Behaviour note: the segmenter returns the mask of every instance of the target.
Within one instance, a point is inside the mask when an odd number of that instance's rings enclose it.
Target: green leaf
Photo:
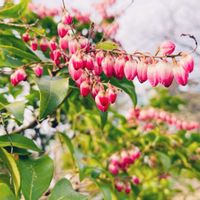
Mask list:
[[[26,200],[38,200],[42,195],[48,188],[52,179],[53,175],[54,167],[53,162],[48,156],[44,156],[36,160],[31,159],[25,160],[20,160],[19,163],[19,167],[21,176],[22,184],[22,192]]]
[[[31,53],[29,53],[25,51],[18,48],[12,46],[4,45],[1,44],[0,47],[1,50],[5,51],[10,54],[14,56],[17,56],[21,58],[33,61],[40,61],[38,57],[35,55]]]
[[[48,115],[52,113],[63,101],[67,95],[68,89],[68,79],[64,78],[60,78],[56,77],[52,78],[47,76],[43,76],[42,78],[38,79],[36,79],[36,82],[39,88],[40,92],[40,119],[44,118]]]
[[[68,180],[64,178],[57,182],[57,183],[53,189],[51,194],[48,200],[86,200],[87,198],[87,197],[74,191],[71,184]]]
[[[4,9],[0,10],[0,18],[13,18],[15,19],[21,17],[25,12],[29,2],[29,0],[21,0],[20,3],[17,4]]]
[[[99,49],[106,50],[110,50],[110,51],[114,49],[118,49],[119,47],[119,45],[118,44],[113,42],[113,41],[108,40],[106,41],[97,43],[96,48]]]
[[[104,198],[104,200],[112,200],[112,195],[110,194],[112,194],[110,186],[106,183],[102,183],[95,181],[98,186],[101,190],[103,194]]]
[[[0,183],[0,192],[1,190],[0,195],[0,199],[3,200],[18,200],[16,198],[8,186],[9,185],[3,184],[5,183]]]
[[[13,134],[9,135],[6,135],[0,136],[0,147],[6,147],[11,146],[18,147],[18,148],[30,150],[40,152],[41,150],[37,147],[33,141],[19,134]]]
[[[121,89],[130,96],[130,97],[132,101],[135,106],[137,105],[137,96],[135,91],[135,87],[132,81],[129,81],[125,79],[119,81],[119,80],[115,78],[111,78],[110,81],[110,83],[117,87]]]
[[[80,179],[83,180],[84,176],[85,165],[81,162],[82,158],[81,154],[74,148],[72,143],[70,139],[67,135],[60,133],[59,134],[61,141],[62,141],[66,144],[69,149],[70,153],[72,156],[73,160],[77,166],[79,170],[80,174]]]
[[[14,115],[15,119],[21,123],[22,123],[24,119],[24,115],[25,103],[22,101],[16,101],[18,102],[14,102],[4,106],[5,109],[10,113]]]
[[[103,130],[105,125],[107,121],[108,116],[108,112],[101,112],[100,110],[101,124],[101,129]]]
[[[158,155],[160,162],[161,162],[163,167],[165,171],[168,171],[171,166],[171,160],[169,156],[167,154],[160,152],[157,151],[156,154]]]
[[[0,147],[0,157],[3,161],[7,167],[11,175],[13,184],[14,186],[14,190],[17,197],[20,187],[20,174],[16,163],[11,153],[10,155],[5,149]]]

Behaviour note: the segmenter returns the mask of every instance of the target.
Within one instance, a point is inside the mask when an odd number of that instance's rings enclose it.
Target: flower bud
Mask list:
[[[96,95],[95,100],[95,102],[99,110],[103,112],[107,111],[107,110],[109,106],[109,100],[105,93],[102,91],[98,91],[100,92]]]
[[[97,76],[101,75],[102,71],[102,67],[95,62],[94,63],[94,67],[93,71],[96,76]]]
[[[109,78],[113,75],[114,70],[113,68],[114,64],[114,60],[112,56],[110,55],[106,55],[106,56],[102,61],[102,68],[105,75]]]
[[[119,180],[115,180],[115,188],[116,188],[118,192],[120,192],[124,190],[124,183],[123,182]]]
[[[114,69],[114,73],[116,78],[121,79],[124,77],[124,73],[125,59],[124,57],[118,57],[115,61],[113,68]]]
[[[107,89],[107,93],[109,101],[111,104],[115,103],[117,96],[117,94],[114,87],[110,87]]]
[[[77,70],[84,67],[84,64],[82,54],[78,53],[77,54],[73,54],[70,59],[70,60],[72,63],[75,70]]]
[[[158,75],[158,69],[157,65],[153,64],[151,65],[149,65],[147,71],[147,77],[149,82],[153,87],[157,86],[159,82]]]
[[[62,38],[68,33],[69,29],[70,28],[62,23],[59,23],[57,27],[58,35]]]
[[[98,65],[101,66],[103,58],[104,58],[104,52],[103,51],[99,51],[96,55],[96,60]]]
[[[109,164],[108,169],[111,174],[116,175],[120,172],[119,171],[118,166],[111,164]]]
[[[53,51],[57,49],[57,44],[55,40],[53,39],[51,39],[49,43],[49,47],[51,51]]]
[[[25,32],[22,36],[22,38],[24,42],[28,42],[30,40],[30,36],[28,32]]]
[[[128,181],[125,185],[125,193],[128,194],[131,192],[131,186],[129,182]]]
[[[74,68],[71,62],[69,62],[69,66],[68,67],[69,73],[74,81],[78,80],[82,75],[83,74],[83,70],[82,69],[76,70]]]
[[[66,13],[65,14],[62,18],[63,25],[64,24],[69,25],[73,23],[73,18],[68,12]]]
[[[10,78],[11,80],[11,84],[14,86],[16,86],[19,82],[24,81],[27,77],[27,75],[24,69],[23,68],[19,68],[21,69],[18,69],[12,74]]]
[[[140,184],[140,181],[138,177],[134,176],[132,178],[132,183],[136,185]]]
[[[69,36],[67,35],[64,37],[59,39],[59,45],[62,50],[66,50],[68,47]]]
[[[175,49],[175,44],[173,42],[169,41],[164,41],[160,46],[160,51],[162,55],[169,55],[173,53]]]
[[[173,71],[174,77],[177,83],[183,86],[185,86],[187,84],[188,80],[188,73],[184,68],[179,65],[175,65],[173,68]]]
[[[73,39],[68,41],[68,46],[70,54],[73,54],[77,52],[77,51],[80,47],[79,42],[78,44],[77,40]]]
[[[87,82],[89,81],[83,81],[80,85],[80,93],[83,97],[87,96],[90,92],[91,91],[91,87],[89,83]]]
[[[42,38],[40,41],[40,48],[43,52],[47,51],[47,50],[49,46],[49,44],[46,38]]]
[[[160,61],[162,62],[157,63],[158,73],[158,78],[160,83],[166,87],[168,87],[172,84],[174,76],[173,75],[173,66],[171,64],[164,62]]]
[[[30,46],[33,51],[36,51],[38,47],[38,42],[36,38],[35,38],[31,41]]]
[[[189,72],[187,73],[191,73],[193,71],[194,67],[194,61],[193,57],[189,54],[187,54],[183,56],[180,61],[180,66],[181,66],[187,71]]]
[[[140,83],[142,83],[146,81],[147,79],[147,64],[142,61],[140,61],[139,63],[138,61],[137,68],[137,76]]]
[[[125,76],[127,80],[133,80],[137,74],[137,64],[136,62],[132,60],[128,60],[125,64],[124,71]]]
[[[85,49],[87,52],[90,48],[90,42],[87,38],[83,37],[82,36],[79,40],[80,45],[81,49]]]
[[[86,55],[84,59],[85,63],[85,67],[89,70],[93,70],[94,68],[94,63],[93,59],[90,55]]]
[[[39,64],[37,64],[33,69],[34,72],[36,76],[40,77],[41,75],[42,77],[43,71],[43,67]]]

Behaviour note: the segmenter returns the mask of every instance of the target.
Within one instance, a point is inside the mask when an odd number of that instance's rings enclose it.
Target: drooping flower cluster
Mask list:
[[[35,13],[41,18],[49,17],[52,16],[50,17],[54,17],[60,14],[58,13],[61,13],[61,10],[56,8],[49,8],[43,5],[33,4],[35,3],[29,3],[28,7],[30,8],[28,9]]]
[[[128,150],[123,150],[120,152],[115,154],[110,157],[109,164],[108,168],[111,174],[112,173],[114,175],[118,175],[120,171],[126,171],[140,156],[141,155],[140,151],[137,147],[133,146],[134,147]]]
[[[185,120],[183,120],[177,117],[173,114],[169,113],[165,111],[153,108],[145,109],[142,110],[137,108],[135,108],[131,110],[128,117],[128,121],[131,123],[134,123],[135,125],[144,123],[143,124],[144,130],[149,130],[155,128],[156,124],[160,124],[163,123],[169,126],[174,126],[176,129],[181,130],[185,130],[189,131],[200,128],[200,124],[194,121],[189,122]]]
[[[139,178],[135,176],[122,178],[117,176],[120,172],[127,171],[129,167],[131,167],[138,158],[139,160],[140,155],[141,155],[140,151],[137,147],[133,146],[131,149],[127,150],[123,150],[120,152],[114,154],[110,157],[109,162],[108,168],[110,173],[118,177],[115,177],[115,187],[119,192],[124,191],[127,193],[130,193],[131,191],[131,182],[136,185],[140,183],[140,182]]]
[[[52,71],[57,71],[64,67],[68,67],[69,74],[79,88],[80,90],[80,94],[84,97],[91,94],[94,99],[98,109],[104,112],[108,109],[110,104],[113,104],[116,100],[119,89],[114,86],[110,83],[102,79],[102,72],[108,78],[114,77],[120,80],[124,78],[130,81],[134,80],[135,76],[142,83],[148,80],[152,86],[156,86],[159,83],[166,87],[170,86],[174,78],[179,84],[184,85],[187,83],[189,73],[193,71],[194,63],[193,58],[188,54],[182,52],[176,55],[171,55],[175,49],[175,44],[169,41],[166,41],[161,44],[155,56],[148,53],[145,54],[137,51],[132,54],[129,54],[119,48],[111,50],[99,49],[98,44],[97,46],[88,38],[77,34],[73,22],[75,21],[69,12],[65,11],[61,21],[57,26],[58,36],[51,39],[50,40],[45,37],[31,37],[27,31],[22,36],[23,41],[29,44],[32,51],[40,50],[51,58],[53,67]],[[33,70],[37,76],[41,76],[43,72],[43,68],[41,66],[34,67]],[[17,85],[19,81],[14,83],[12,80],[13,85]],[[178,56],[180,60],[176,60]]]

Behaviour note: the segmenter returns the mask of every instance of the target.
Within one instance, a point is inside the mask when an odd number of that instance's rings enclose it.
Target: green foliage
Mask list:
[[[60,199],[65,200],[86,200],[87,198],[86,196],[82,195],[77,192],[74,191],[71,184],[68,180],[64,178],[57,182],[57,183],[53,189],[51,194],[49,198],[49,200],[56,200]]]
[[[3,200],[17,200],[17,199],[14,195],[12,191],[10,190],[9,186],[3,183],[0,183],[0,192],[1,190],[0,195],[0,199]]]
[[[37,147],[33,141],[19,134],[12,134],[10,135],[6,135],[0,136],[0,147],[11,147],[11,146],[20,148],[21,149],[31,150],[33,151],[40,152],[41,150]]]
[[[164,109],[164,110],[173,112],[175,111],[179,111],[179,109],[180,105],[184,105],[185,103],[180,97],[176,96],[174,96],[170,95],[168,90],[164,89],[157,89],[157,92],[156,96],[150,99],[150,105],[154,107]]]
[[[44,118],[48,115],[52,113],[63,101],[67,95],[68,89],[68,79],[64,78],[60,78],[54,77],[56,78],[47,77],[43,77],[41,78],[36,80],[36,82],[39,88],[40,92],[40,119]]]
[[[0,158],[4,163],[8,169],[10,173],[12,178],[12,182],[14,189],[14,191],[16,195],[17,196],[19,192],[21,182],[20,178],[20,174],[15,160],[12,154],[8,153],[5,149],[0,147]]]
[[[48,188],[52,179],[54,167],[53,162],[48,156],[43,156],[36,160],[31,159],[19,160],[19,163],[18,163],[21,176],[22,185],[21,186],[23,194],[26,200],[38,200],[42,195]]]

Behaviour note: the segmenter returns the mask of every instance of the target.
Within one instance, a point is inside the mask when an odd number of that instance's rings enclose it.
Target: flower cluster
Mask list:
[[[134,164],[135,161],[139,158],[141,154],[139,149],[137,147],[133,146],[133,148],[128,150],[123,150],[119,153],[114,154],[110,157],[109,162],[108,168],[110,173],[118,177],[115,177],[115,182],[114,184],[116,189],[120,192],[125,191],[127,194],[131,192],[131,182],[136,185],[140,183],[140,182],[139,178],[135,176],[129,177],[121,177],[117,176],[119,173],[121,169],[122,173],[123,171],[127,171],[130,166]]]
[[[102,49],[100,49],[88,38],[77,34],[73,23],[74,19],[69,12],[65,11],[60,22],[57,27],[58,37],[55,37],[49,40],[45,37],[40,38],[32,37],[26,31],[22,36],[23,41],[29,44],[32,51],[40,50],[50,57],[52,61],[53,69],[54,72],[64,67],[68,67],[69,74],[79,88],[80,90],[80,94],[84,97],[91,94],[94,99],[98,109],[104,112],[108,109],[110,104],[113,104],[116,100],[119,89],[114,86],[111,83],[103,81],[101,76],[103,72],[108,78],[114,77],[120,80],[124,78],[130,81],[134,80],[136,77],[142,83],[148,80],[152,86],[156,86],[159,83],[167,87],[171,85],[174,77],[178,84],[185,85],[187,82],[189,73],[193,71],[194,63],[193,58],[189,54],[181,52],[176,55],[171,55],[175,49],[175,43],[168,41],[163,42],[158,49],[157,53],[154,56],[148,53],[145,54],[137,51],[132,54],[129,54],[118,48],[111,51]],[[34,66],[33,70],[37,76],[42,76],[43,71],[41,66],[36,68]],[[19,81],[15,83],[12,85],[16,85]],[[179,60],[175,59],[180,56]]]
[[[141,154],[139,149],[138,148],[134,146],[132,149],[127,150],[123,150],[119,153],[112,155],[109,161],[109,165],[108,168],[111,174],[112,173],[114,175],[118,175],[120,171],[125,171],[139,158]]]
[[[128,119],[129,122],[133,122],[136,124],[140,123],[145,122],[144,127],[145,130],[147,130],[155,128],[155,125],[159,123],[164,123],[168,125],[169,126],[173,126],[177,128],[175,129],[181,130],[185,130],[189,131],[200,128],[200,124],[194,121],[189,122],[184,120],[182,120],[177,117],[173,114],[169,113],[165,111],[152,108],[146,109],[141,110],[137,108],[135,108],[131,110],[129,114]]]
[[[127,177],[124,179],[117,177],[119,178],[115,178],[114,185],[117,191],[119,192],[123,192],[123,191],[127,194],[129,194],[131,191],[131,182],[133,185],[137,185],[140,184],[140,179],[138,177],[134,176],[130,177]]]
[[[61,10],[54,8],[47,8],[46,6],[42,5],[38,5],[33,3],[29,3],[28,7],[30,8],[28,9],[35,13],[41,18],[50,17],[48,16],[54,17],[58,15],[60,15],[58,14],[62,11]]]

